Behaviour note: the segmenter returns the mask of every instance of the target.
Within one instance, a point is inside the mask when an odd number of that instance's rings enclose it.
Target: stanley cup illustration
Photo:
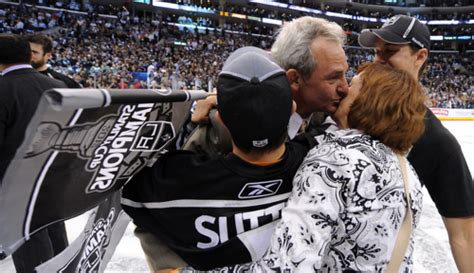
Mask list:
[[[26,154],[26,157],[32,157],[45,152],[51,149],[72,152],[77,152],[82,157],[86,158],[91,157],[95,149],[100,146],[111,131],[117,118],[113,116],[109,116],[103,118],[92,124],[78,125],[73,127],[61,128],[57,123],[47,122],[41,123],[37,130],[30,146]]]

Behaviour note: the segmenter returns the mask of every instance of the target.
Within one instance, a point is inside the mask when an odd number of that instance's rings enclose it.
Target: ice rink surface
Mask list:
[[[446,231],[441,218],[436,209],[426,190],[424,190],[424,204],[422,216],[419,227],[416,231],[415,243],[414,265],[413,272],[419,273],[454,272],[458,272],[451,254]],[[133,232],[134,226],[130,223],[105,272],[107,273],[126,272],[148,272],[148,268],[138,240],[134,237]],[[469,166],[471,173],[474,173],[474,121],[446,121],[442,123],[446,127],[454,134],[461,146]],[[82,231],[87,219],[87,215],[83,215],[70,220],[66,222],[68,232],[68,236],[71,242]],[[5,260],[0,262],[0,272],[14,272],[13,264],[10,257]]]

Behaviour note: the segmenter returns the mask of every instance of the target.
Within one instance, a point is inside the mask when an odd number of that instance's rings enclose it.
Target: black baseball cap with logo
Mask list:
[[[411,44],[419,48],[430,48],[430,32],[427,26],[414,17],[403,15],[396,15],[386,21],[380,29],[364,29],[359,36],[358,41],[362,47],[374,48],[378,37],[379,38],[388,43],[393,44]]]
[[[255,47],[243,47],[233,52],[225,62],[223,68],[218,77],[217,90],[217,108],[224,123],[229,130],[236,146],[255,149],[262,149],[270,145],[279,144],[282,134],[286,133],[292,107],[292,100],[291,89],[285,71],[274,61],[269,52]]]

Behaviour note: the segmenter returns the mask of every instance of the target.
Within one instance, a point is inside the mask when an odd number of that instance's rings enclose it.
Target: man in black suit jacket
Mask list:
[[[31,58],[31,50],[28,41],[23,37],[17,35],[7,34],[0,34],[0,70],[2,74],[0,78],[0,184],[9,163],[13,158],[17,149],[23,141],[26,129],[36,109],[41,96],[44,91],[54,88],[67,88],[64,83],[41,74],[32,68],[30,64]],[[47,228],[36,233],[12,255],[15,267],[18,272],[33,272],[35,267],[56,255],[52,246],[50,235]]]

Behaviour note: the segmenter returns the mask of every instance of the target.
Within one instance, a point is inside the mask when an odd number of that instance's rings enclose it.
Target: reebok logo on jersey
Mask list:
[[[278,190],[282,183],[281,179],[277,180],[267,181],[255,182],[247,183],[242,189],[238,195],[239,199],[243,199],[258,198],[266,196],[268,196],[276,194]]]

